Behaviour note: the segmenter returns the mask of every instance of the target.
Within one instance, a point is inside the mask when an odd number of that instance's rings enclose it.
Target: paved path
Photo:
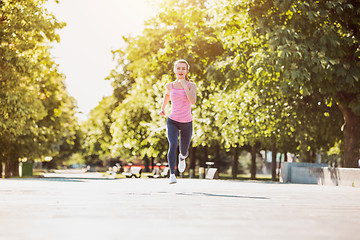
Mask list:
[[[0,240],[65,240],[74,239],[79,240],[154,239],[183,239],[187,240],[208,239],[220,240],[225,239],[274,239],[278,240],[295,239],[307,240],[312,239],[342,239],[351,240],[360,238],[360,188],[270,183],[259,183],[239,181],[179,179],[177,184],[169,185],[167,179],[120,179],[116,180],[66,179],[51,179],[0,180]]]

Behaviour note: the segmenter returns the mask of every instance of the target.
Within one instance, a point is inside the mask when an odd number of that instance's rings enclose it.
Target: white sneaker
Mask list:
[[[175,174],[170,174],[170,184],[174,184],[177,183],[176,177]]]
[[[179,160],[178,167],[179,172],[182,173],[184,172],[186,168],[186,163],[185,158],[180,152],[179,156]]]

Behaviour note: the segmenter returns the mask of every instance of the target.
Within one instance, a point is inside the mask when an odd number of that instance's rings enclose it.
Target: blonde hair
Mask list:
[[[190,66],[188,62],[184,59],[180,59],[174,62],[174,72],[176,68],[176,65],[179,63],[185,63],[187,65],[187,69],[189,73]],[[187,74],[185,77],[187,81],[188,80],[189,82],[188,76],[187,78]]]

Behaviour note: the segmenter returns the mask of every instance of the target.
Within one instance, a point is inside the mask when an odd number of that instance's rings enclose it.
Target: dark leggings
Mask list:
[[[177,150],[179,133],[180,133],[180,147],[179,147],[181,154],[185,157],[187,157],[189,153],[188,150],[190,145],[190,141],[192,136],[193,127],[192,126],[192,122],[183,123],[175,121],[169,118],[167,120],[167,135],[169,143],[169,148],[167,156],[171,174],[175,174],[175,170],[176,160],[177,156],[176,155]]]

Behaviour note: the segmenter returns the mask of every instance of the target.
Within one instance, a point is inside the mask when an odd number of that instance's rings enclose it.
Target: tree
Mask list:
[[[119,65],[111,74],[109,78],[113,80],[114,94],[122,97],[118,98],[121,103],[114,113],[117,119],[113,126],[114,144],[119,149],[128,149],[133,148],[132,153],[150,156],[165,155],[167,143],[165,132],[165,120],[157,115],[163,97],[164,85],[173,79],[173,62],[180,58],[186,58],[191,64],[191,79],[201,88],[206,88],[206,74],[205,70],[208,64],[213,61],[222,49],[213,34],[213,28],[204,23],[208,17],[206,13],[206,1],[188,1],[166,1],[162,6],[162,10],[157,17],[149,20],[142,34],[134,38],[128,37],[124,38],[127,44],[125,48],[114,52]],[[199,92],[197,107],[201,108],[202,99],[206,98],[207,90]],[[132,131],[135,135],[124,134]],[[194,110],[194,115],[202,112]],[[127,147],[123,148],[125,142]]]
[[[75,104],[73,99],[68,96],[63,82],[64,78],[58,71],[57,66],[50,56],[50,42],[59,41],[59,37],[55,30],[61,28],[66,25],[57,21],[55,17],[47,12],[43,6],[46,1],[41,0],[13,1],[0,1],[0,81],[0,113],[3,117],[0,121],[0,159],[8,166],[13,166],[6,168],[6,176],[16,175],[16,167],[19,158],[25,158],[32,159],[44,156],[55,156],[59,154],[60,146],[65,142],[73,146],[76,124],[74,113]]]
[[[89,119],[85,122],[82,123],[81,127],[84,134],[84,138],[82,144],[82,148],[83,154],[86,160],[87,164],[93,165],[99,160],[104,160],[104,158],[112,156],[111,149],[110,149],[112,140],[111,127],[114,121],[112,114],[114,110],[118,104],[116,100],[113,96],[109,96],[103,98],[95,108],[91,110]]]
[[[193,139],[193,146],[203,146],[229,149],[236,146],[252,149],[252,177],[255,178],[256,168],[254,160],[259,149],[271,149],[276,142],[276,151],[300,153],[303,161],[313,161],[312,157],[316,152],[329,149],[340,137],[340,119],[342,115],[336,104],[336,97],[326,94],[325,85],[317,89],[317,82],[313,87],[306,77],[311,68],[311,62],[322,61],[319,53],[313,53],[318,57],[316,61],[297,38],[302,39],[301,31],[289,24],[293,17],[301,11],[287,15],[275,9],[272,13],[271,6],[281,3],[265,1],[252,1],[242,2],[231,0],[214,1],[186,0],[164,2],[158,16],[149,20],[141,35],[134,37],[124,37],[126,47],[113,52],[119,66],[111,72],[109,79],[113,81],[114,95],[120,103],[113,114],[115,120],[111,127],[113,136],[112,147],[117,151],[124,151],[131,155],[146,155],[151,156],[164,155],[166,150],[165,126],[164,121],[157,114],[163,95],[163,86],[172,80],[172,63],[179,58],[185,58],[191,63],[190,77],[197,85],[199,90],[197,103],[193,110],[195,133]],[[273,21],[271,26],[261,16],[260,11]],[[289,29],[296,37],[291,38],[285,29]],[[320,81],[318,74],[315,70],[311,73]],[[314,50],[322,48],[311,46]]]
[[[326,102],[328,106],[337,105],[341,111],[344,118],[344,139],[345,147],[344,151],[345,167],[358,167],[360,131],[359,127],[360,105],[359,64],[360,14],[358,10],[360,6],[359,1],[263,1],[253,0],[248,3],[248,14],[253,23],[254,34],[266,42],[254,56],[252,63],[256,72],[264,70],[271,73],[280,74],[278,86],[287,95],[290,89],[304,97],[311,96]],[[266,84],[265,79],[259,78],[260,84]]]
[[[146,88],[144,88],[145,82],[136,82],[137,87],[131,91],[129,96],[116,108],[113,114],[115,121],[111,128],[113,136],[113,151],[128,156],[143,156],[156,157],[158,153],[152,151],[151,145],[156,145],[154,140],[157,139],[150,136],[159,134],[156,129],[152,129],[150,124],[151,120],[150,103],[146,95]],[[165,139],[160,137],[159,139]],[[149,141],[150,138],[153,141]]]

